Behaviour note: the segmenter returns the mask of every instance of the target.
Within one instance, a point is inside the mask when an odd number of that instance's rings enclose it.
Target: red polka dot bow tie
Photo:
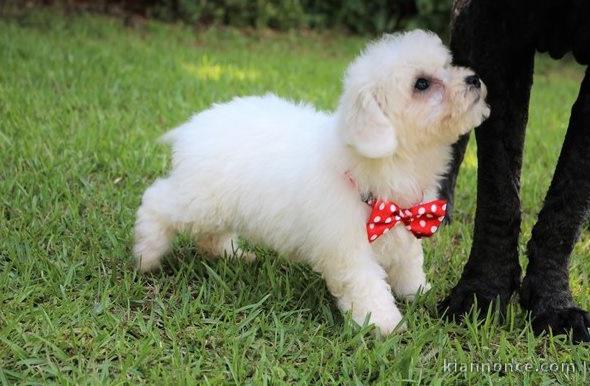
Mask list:
[[[367,230],[369,241],[372,242],[395,226],[400,222],[418,238],[429,237],[433,235],[438,229],[446,214],[446,210],[447,204],[446,200],[435,200],[419,204],[410,208],[401,208],[395,203],[391,201],[376,200],[372,203],[372,210],[367,223]]]

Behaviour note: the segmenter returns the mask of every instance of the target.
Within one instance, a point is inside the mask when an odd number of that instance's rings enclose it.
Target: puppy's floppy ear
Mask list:
[[[339,123],[345,140],[349,145],[353,146],[360,155],[370,158],[380,158],[391,156],[396,150],[398,143],[395,129],[390,121],[383,112],[378,99],[378,94],[375,90],[366,89],[355,92],[345,92],[340,102],[339,111]]]

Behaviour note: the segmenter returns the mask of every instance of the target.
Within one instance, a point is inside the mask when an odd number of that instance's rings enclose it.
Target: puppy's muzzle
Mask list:
[[[481,83],[480,78],[476,75],[470,75],[465,78],[465,82],[468,86],[472,88],[479,89],[481,88]]]

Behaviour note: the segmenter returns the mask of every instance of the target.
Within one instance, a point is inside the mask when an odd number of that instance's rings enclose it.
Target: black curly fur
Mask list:
[[[574,304],[569,286],[568,260],[590,208],[590,67],[586,72],[577,101],[573,106],[568,129],[554,177],[527,248],[529,263],[522,285],[517,249],[521,218],[519,193],[522,156],[533,70],[535,51],[546,52],[557,60],[570,51],[580,64],[590,65],[590,0],[542,0],[538,1],[486,0],[456,0],[451,46],[456,64],[471,66],[481,77],[489,88],[490,118],[475,130],[479,163],[477,205],[471,254],[458,284],[439,307],[447,316],[460,319],[473,305],[476,298],[478,307],[485,309],[492,303],[499,304],[502,311],[514,292],[520,288],[520,303],[531,315],[535,334],[551,329],[555,333],[571,333],[574,341],[589,341],[590,316]],[[440,194],[449,200],[451,209],[456,178],[469,137],[463,137],[454,147],[454,160]]]

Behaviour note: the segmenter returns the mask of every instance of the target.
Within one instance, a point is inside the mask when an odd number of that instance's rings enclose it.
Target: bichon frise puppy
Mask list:
[[[421,30],[384,37],[370,45],[348,68],[339,105],[334,113],[319,112],[309,105],[292,103],[273,95],[237,98],[201,112],[163,138],[173,146],[173,167],[169,176],[158,180],[146,191],[137,214],[134,251],[141,272],[158,268],[176,232],[190,231],[201,248],[213,255],[227,254],[254,258],[238,248],[238,236],[266,245],[285,255],[307,262],[323,276],[340,309],[361,325],[367,318],[384,334],[389,333],[403,320],[391,292],[405,299],[429,288],[422,266],[423,255],[420,237],[434,233],[444,214],[444,203],[418,204],[434,197],[440,177],[445,171],[450,158],[450,145],[489,115],[485,87],[470,69],[451,66],[451,54],[436,35]]]

